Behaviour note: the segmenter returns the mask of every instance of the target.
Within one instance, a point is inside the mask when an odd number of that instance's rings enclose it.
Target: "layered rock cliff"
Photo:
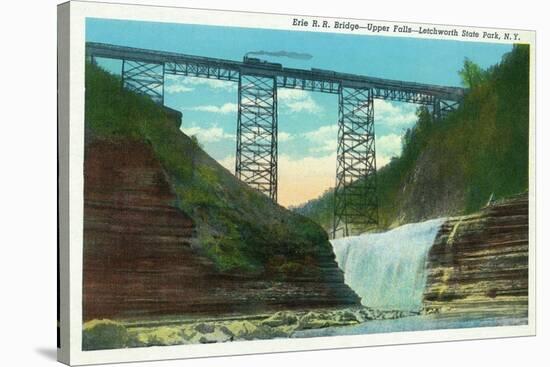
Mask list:
[[[155,103],[145,96],[120,88],[120,79],[94,65],[86,64],[84,188],[84,319],[149,317],[153,315],[224,314],[256,313],[271,310],[327,307],[359,304],[359,297],[344,284],[343,275],[337,266],[326,232],[312,221],[274,203],[266,196],[237,179],[204,151],[196,138],[187,136],[180,130],[181,114]]]
[[[502,315],[520,317],[527,317],[528,295],[528,254],[529,224],[528,215],[529,207],[528,196],[525,194],[490,204],[478,213],[471,215],[452,218],[443,225],[429,253],[427,286],[424,295],[424,304],[427,310],[435,310],[443,315],[494,316]]]
[[[177,207],[178,199],[171,186],[169,177],[164,171],[151,146],[141,141],[126,139],[109,140],[95,139],[87,144],[85,154],[84,249],[84,320],[99,318],[132,318],[156,315],[211,314],[215,315],[253,313],[284,309],[304,309],[359,304],[358,297],[343,283],[343,277],[330,251],[319,252],[314,256],[300,258],[287,253],[302,267],[289,271],[285,267],[285,253],[273,258],[262,272],[253,273],[236,270],[229,272],[220,271],[213,261],[205,255],[197,236],[194,219]]]

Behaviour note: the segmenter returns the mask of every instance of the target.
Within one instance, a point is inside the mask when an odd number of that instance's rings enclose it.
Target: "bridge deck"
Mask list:
[[[339,93],[339,86],[354,88],[371,88],[376,98],[423,104],[432,104],[435,99],[458,102],[462,100],[466,90],[462,88],[385,79],[332,71],[315,69],[311,70],[272,66],[277,64],[256,64],[237,61],[136,48],[99,43],[87,42],[85,47],[87,56],[144,62],[164,65],[164,73],[224,80],[238,82],[240,74],[250,74],[276,78],[278,87],[298,89],[328,93]]]

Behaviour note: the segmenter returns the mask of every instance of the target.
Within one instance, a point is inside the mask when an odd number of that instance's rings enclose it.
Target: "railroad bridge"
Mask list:
[[[338,94],[338,134],[336,180],[334,200],[333,238],[340,230],[347,237],[354,226],[378,225],[378,203],[376,185],[376,161],[373,99],[377,99],[413,103],[428,106],[437,120],[457,108],[464,96],[466,90],[458,88],[385,79],[318,69],[295,69],[245,56],[242,62],[214,58],[88,42],[86,46],[86,57],[93,63],[97,57],[122,60],[121,78],[123,87],[148,96],[159,104],[164,104],[164,83],[166,74],[224,80],[238,83],[238,111],[235,174],[239,179],[269,196],[273,201],[277,202],[277,128],[277,88],[286,88],[334,94]]]

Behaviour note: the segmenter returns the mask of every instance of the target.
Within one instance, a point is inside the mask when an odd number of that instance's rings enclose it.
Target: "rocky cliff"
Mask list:
[[[435,310],[444,315],[466,314],[470,317],[474,316],[501,315],[521,317],[527,317],[528,295],[528,212],[529,206],[527,194],[490,204],[478,213],[472,215],[458,217],[448,220],[442,227],[429,254],[427,283],[424,295],[424,304],[427,310]]]
[[[153,315],[226,314],[248,314],[272,310],[329,307],[360,304],[357,295],[343,283],[343,275],[338,268],[326,233],[317,224],[274,203],[266,196],[240,181],[205,152],[196,138],[187,136],[180,130],[181,114],[155,103],[149,98],[120,88],[121,79],[94,65],[86,64],[84,188],[84,319],[149,317]]]
[[[169,177],[164,171],[151,146],[141,141],[126,139],[109,140],[95,139],[87,144],[85,153],[84,250],[84,320],[99,318],[132,318],[156,315],[211,314],[219,315],[264,312],[270,310],[316,308],[358,304],[358,298],[346,285],[330,251],[318,252],[316,256],[297,260],[304,265],[292,271],[280,271],[284,266],[284,253],[279,256],[280,266],[267,266],[263,272],[252,273],[235,270],[228,272],[220,271],[209,257],[205,256],[197,237],[195,221],[176,205],[178,200],[171,186]],[[278,258],[273,258],[270,264],[275,264]]]

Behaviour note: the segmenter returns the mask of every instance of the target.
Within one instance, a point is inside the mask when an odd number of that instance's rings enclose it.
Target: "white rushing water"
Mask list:
[[[385,310],[419,311],[422,306],[422,297],[426,281],[426,261],[428,253],[434,241],[438,231],[445,219],[441,218],[418,223],[408,224],[383,233],[372,233],[331,240],[339,267],[344,271],[345,282],[361,297],[363,305],[376,309]]]

